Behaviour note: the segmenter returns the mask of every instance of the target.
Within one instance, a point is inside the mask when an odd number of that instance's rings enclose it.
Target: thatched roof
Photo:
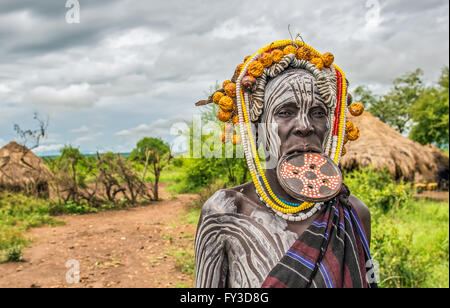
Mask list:
[[[442,167],[448,167],[449,160],[437,147],[430,145],[425,146],[413,141],[379,120],[368,112],[364,112],[362,116],[356,117],[349,116],[348,120],[353,122],[360,130],[360,139],[346,144],[347,153],[342,158],[341,163],[341,167],[348,170],[372,165],[376,170],[387,166],[388,172],[397,179],[420,182],[423,181],[435,181],[437,170]]]
[[[42,190],[48,190],[48,181],[52,179],[52,174],[42,160],[31,151],[25,147],[13,141],[0,149],[0,188],[12,190],[20,190],[30,192],[39,192]]]

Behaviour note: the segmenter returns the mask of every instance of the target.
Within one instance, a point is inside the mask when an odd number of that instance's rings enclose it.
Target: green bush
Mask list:
[[[116,203],[105,201],[97,207],[90,206],[86,201],[82,200],[78,203],[77,203],[69,199],[66,203],[51,202],[49,214],[54,216],[66,214],[80,215],[94,213],[98,213],[99,211],[114,210],[118,210],[128,208],[131,206],[126,199],[122,198],[115,202]]]
[[[18,262],[22,261],[22,247],[19,245],[14,245],[14,246],[9,248],[6,253],[6,259],[5,257],[6,262]]]
[[[58,210],[55,210],[59,208],[60,214],[80,214],[95,213],[99,212],[97,208],[90,207],[89,205],[81,203],[77,203],[71,200],[68,200],[65,204],[59,205],[55,205],[55,207],[53,213],[54,213]]]
[[[185,186],[185,190],[189,192],[197,192],[200,188],[205,186],[210,183],[213,177],[214,172],[213,168],[213,164],[209,161],[204,159],[187,159],[184,164],[185,174],[182,180]]]
[[[245,183],[250,179],[247,165],[244,159],[240,158],[200,158],[196,159],[192,158],[183,159],[183,163],[180,169],[182,172],[174,185],[169,189],[173,192],[184,193],[196,193],[204,187],[209,185],[215,181],[222,181],[225,187],[233,187]]]
[[[377,171],[371,168],[364,168],[366,169],[357,170],[344,174],[344,181],[349,188],[352,194],[359,198],[362,201],[371,209],[379,209],[385,211],[398,207],[410,200],[413,194],[413,189],[410,184],[402,183],[396,183],[391,177],[386,169]]]

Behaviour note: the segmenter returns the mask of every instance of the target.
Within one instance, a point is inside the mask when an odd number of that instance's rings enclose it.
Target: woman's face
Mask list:
[[[269,82],[265,92],[267,102],[273,108],[270,108],[272,121],[276,123],[278,128],[278,135],[280,142],[278,158],[296,152],[317,152],[322,153],[324,150],[324,141],[330,128],[328,118],[327,109],[317,87],[314,76],[307,71],[303,70],[293,70],[274,79],[272,84]]]

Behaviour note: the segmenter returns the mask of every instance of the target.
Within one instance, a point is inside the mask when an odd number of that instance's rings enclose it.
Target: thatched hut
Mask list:
[[[0,149],[0,190],[20,191],[45,197],[49,195],[49,181],[53,178],[52,174],[43,161],[30,150],[23,146],[13,141]]]
[[[436,175],[439,168],[449,166],[449,160],[437,147],[430,145],[425,146],[411,140],[381,121],[377,119],[368,112],[364,112],[362,116],[356,117],[349,116],[348,120],[353,122],[360,130],[360,138],[353,142],[348,142],[346,145],[347,154],[342,157],[341,164],[342,168],[349,170],[362,167],[372,166],[376,169],[381,169],[386,167],[391,175],[398,179],[410,181],[421,182],[425,181],[430,182],[436,181]]]

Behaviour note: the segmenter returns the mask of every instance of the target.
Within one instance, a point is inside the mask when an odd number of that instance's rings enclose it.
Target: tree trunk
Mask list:
[[[159,200],[159,196],[158,189],[160,173],[161,170],[160,165],[159,153],[156,153],[156,163],[155,161],[153,162],[155,179],[154,188],[154,195],[153,197],[155,201]]]
[[[154,192],[154,198],[156,201],[159,200],[158,186],[159,184],[159,172],[156,174],[155,175]]]

